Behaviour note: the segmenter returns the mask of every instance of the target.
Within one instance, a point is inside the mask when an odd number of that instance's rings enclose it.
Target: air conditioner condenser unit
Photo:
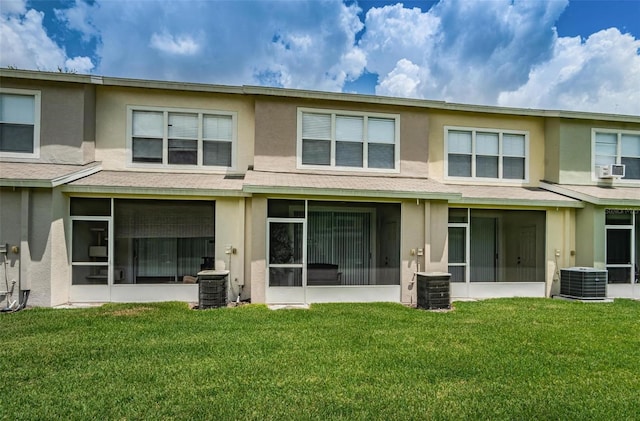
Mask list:
[[[572,268],[561,269],[560,284],[560,296],[568,298],[587,300],[604,300],[607,296],[607,288],[608,274],[607,270],[603,270],[586,267],[570,267]]]

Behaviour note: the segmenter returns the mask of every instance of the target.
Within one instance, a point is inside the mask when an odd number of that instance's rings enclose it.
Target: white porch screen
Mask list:
[[[308,222],[308,242],[307,259],[310,264],[318,263],[338,265],[342,279],[342,285],[369,285],[371,273],[371,213],[367,212],[335,211],[310,211]]]
[[[214,210],[211,202],[196,202],[190,201],[182,203],[177,201],[129,200],[117,200],[115,210],[115,236],[132,238],[191,237],[214,236]]]

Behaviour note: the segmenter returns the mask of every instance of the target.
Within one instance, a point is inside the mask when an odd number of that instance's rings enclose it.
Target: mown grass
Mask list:
[[[190,310],[182,303],[107,305],[97,308],[74,310],[35,309],[0,316],[0,375],[0,418],[9,419],[368,419],[506,419],[513,420],[550,419],[638,419],[640,412],[640,302],[621,300],[606,304],[587,304],[545,299],[505,299],[456,303],[453,312],[428,312],[391,304],[335,304],[313,305],[310,310],[271,310],[259,305],[200,311]]]

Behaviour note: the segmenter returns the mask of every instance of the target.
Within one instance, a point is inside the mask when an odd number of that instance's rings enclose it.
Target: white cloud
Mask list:
[[[181,35],[175,36],[165,32],[160,34],[154,33],[151,35],[150,46],[158,51],[170,54],[188,56],[192,56],[198,53],[200,49],[200,45],[189,35]]]
[[[0,15],[15,15],[24,14],[26,11],[26,0],[2,0],[2,6],[0,9]]]
[[[97,6],[88,4],[83,0],[75,0],[73,7],[65,9],[53,9],[58,20],[69,28],[78,31],[82,33],[82,37],[85,42],[99,35],[99,31],[94,24],[91,17],[92,13],[96,11]]]
[[[508,0],[481,2],[443,0],[426,13],[416,9],[404,9],[401,4],[370,10],[365,18],[366,32],[359,45],[368,55],[367,69],[371,72],[378,73],[383,81],[388,79],[393,71],[399,73],[394,64],[405,59],[419,67],[420,81],[412,91],[413,96],[454,101],[484,103],[494,103],[502,87],[514,88],[525,82],[530,68],[549,57],[554,42],[557,37],[553,25],[566,5],[566,1],[538,2],[512,2]]]
[[[405,97],[419,97],[417,89],[420,84],[420,67],[405,59],[401,59],[396,66],[380,83],[377,89],[377,93],[381,95]]]
[[[640,56],[638,52],[640,48],[640,41],[627,34],[622,34],[614,28],[594,33],[584,43],[579,37],[571,38],[560,38],[556,44],[552,59],[539,65],[531,71],[527,82],[515,90],[502,92],[498,99],[499,105],[540,108],[552,108],[633,114],[640,115]]]
[[[91,13],[86,13],[86,4],[80,0],[71,8],[57,14],[75,29],[85,28],[83,32],[93,37],[92,28],[96,28],[98,66],[95,73],[113,76],[158,79],[167,79],[225,84],[261,84],[268,83],[283,87],[340,91],[345,81],[357,78],[363,70],[366,59],[363,53],[354,48],[356,33],[362,29],[357,6],[346,6],[339,0],[316,2],[237,2],[191,1],[116,2],[97,0],[91,8]],[[88,23],[70,17],[84,16]]]
[[[82,56],[84,57],[75,57],[71,59],[67,59],[65,62],[65,69],[71,72],[84,74],[89,73],[93,70],[94,66],[90,58]]]
[[[22,15],[0,15],[0,39],[2,39],[2,54],[0,54],[0,67],[14,67],[22,69],[32,69],[54,71],[59,69],[68,70],[66,64],[69,59],[64,50],[49,38],[43,26],[43,13],[31,9]],[[81,70],[90,68],[85,60]],[[74,64],[79,64],[79,58],[71,59]]]
[[[355,2],[348,6],[339,0],[321,1],[236,1],[166,0],[118,2],[103,0],[75,0],[71,7],[54,11],[59,27],[43,28],[43,14],[29,8],[25,0],[4,0],[0,20],[1,52],[0,65],[47,70],[62,68],[82,73],[93,71],[101,75],[239,85],[252,84],[342,92],[346,83],[354,81],[366,71],[378,75],[377,94],[474,103],[631,113],[640,114],[640,68],[637,39],[613,29],[596,33],[586,39],[558,37],[554,26],[568,4],[567,0],[533,1],[494,0],[486,1],[442,0],[427,12],[397,4],[369,9],[362,22]],[[67,47],[69,33],[81,43]],[[95,55],[90,57],[86,50],[95,46]],[[77,54],[70,58],[65,48]]]

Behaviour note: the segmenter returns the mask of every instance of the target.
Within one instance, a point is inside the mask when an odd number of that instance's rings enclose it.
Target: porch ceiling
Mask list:
[[[640,188],[636,187],[613,186],[581,185],[560,185],[549,183],[541,183],[541,187],[547,190],[600,206],[632,206],[636,207],[640,206]]]
[[[90,163],[85,165],[59,164],[36,163],[14,162],[0,162],[0,186],[5,187],[25,187],[52,188],[78,179],[95,173],[101,170],[101,165],[97,162]]]
[[[80,193],[131,194],[193,196],[249,196],[242,191],[243,180],[239,178],[228,178],[223,174],[170,173],[162,172],[114,171],[103,171],[70,183],[63,187],[63,191]]]
[[[504,186],[483,186],[457,185],[456,188],[462,195],[461,199],[451,201],[452,204],[500,205],[548,207],[562,207],[579,208],[584,205],[578,200],[536,187]]]
[[[333,175],[301,173],[283,173],[256,171],[247,171],[244,182],[244,191],[248,193],[294,194],[320,196],[374,197],[383,198],[420,199],[452,200],[461,197],[456,189],[428,178],[412,178],[383,176]]]

